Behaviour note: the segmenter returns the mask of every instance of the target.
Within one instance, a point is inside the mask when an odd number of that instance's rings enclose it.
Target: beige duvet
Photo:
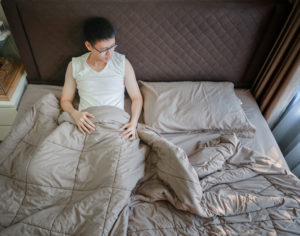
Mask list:
[[[129,115],[120,109],[111,107],[92,107],[87,110],[95,115],[96,132],[86,137],[80,133],[69,115],[60,111],[57,98],[51,93],[41,99],[23,119],[15,125],[11,133],[0,146],[0,235],[225,235],[292,235],[300,232],[300,181],[292,174],[284,169],[269,157],[261,155],[241,145],[236,136],[222,136],[205,143],[199,143],[197,148],[188,158],[183,150],[165,139],[146,126],[140,125],[138,133],[140,139],[130,142],[120,138],[120,127],[129,120]]]

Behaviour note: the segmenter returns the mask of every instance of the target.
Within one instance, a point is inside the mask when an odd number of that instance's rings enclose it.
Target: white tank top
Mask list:
[[[113,53],[111,58],[106,65],[105,68],[98,72],[91,68],[87,63],[87,59],[90,53],[91,52],[86,53],[81,56],[72,58],[72,68],[73,78],[76,80],[78,92],[80,97],[79,107],[78,110],[81,111],[89,107],[94,106],[108,105],[117,107],[124,110],[124,94],[125,88],[124,84],[125,66],[125,55],[115,52]]]

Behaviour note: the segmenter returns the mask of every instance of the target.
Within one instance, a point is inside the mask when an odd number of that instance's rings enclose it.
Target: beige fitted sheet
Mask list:
[[[257,104],[254,98],[249,90],[241,89],[236,89],[235,91],[237,96],[241,99],[243,108],[247,116],[250,121],[256,128],[256,132],[253,138],[239,138],[242,144],[264,155],[270,156],[276,161],[282,165],[282,167],[288,169],[288,166],[273,135],[266,121],[261,113]],[[215,134],[190,132],[185,134],[165,134],[164,137],[171,141],[185,150],[188,155],[192,153],[196,149],[199,142],[203,143],[219,136],[219,134]]]
[[[271,157],[279,163],[281,163],[282,167],[288,169],[286,162],[267,123],[262,115],[254,98],[249,90],[241,89],[235,89],[236,93],[243,103],[242,106],[248,118],[256,128],[256,132],[254,138],[250,139],[247,138],[241,139],[241,143],[254,150],[260,153]],[[26,88],[20,103],[17,117],[15,122],[22,118],[22,114],[32,106],[39,98],[48,93],[53,93],[59,97],[61,93],[62,86],[38,85],[29,84]],[[219,135],[217,134],[203,134],[191,132],[192,133],[180,134],[168,134],[163,136],[185,150],[188,155],[192,153],[200,142],[205,142]],[[130,114],[130,102],[129,98],[125,98],[125,110]],[[143,121],[142,114],[139,122]]]

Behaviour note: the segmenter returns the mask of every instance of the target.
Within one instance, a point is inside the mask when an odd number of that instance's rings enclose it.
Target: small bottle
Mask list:
[[[6,28],[3,22],[4,21],[0,21],[0,41],[4,41],[10,34],[10,31],[8,30],[6,30]]]

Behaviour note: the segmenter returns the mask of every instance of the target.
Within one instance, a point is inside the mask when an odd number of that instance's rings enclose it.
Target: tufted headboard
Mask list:
[[[269,0],[255,1],[236,0],[230,1],[167,0],[26,0],[2,0],[2,5],[28,75],[29,83],[35,83],[59,85],[63,84],[66,67],[72,56],[79,56],[85,52],[82,33],[82,22],[87,18],[93,16],[102,16],[108,18],[114,25],[117,31],[116,40],[119,46],[117,51],[124,53],[131,62],[135,70],[137,79],[148,81],[174,81],[193,80],[230,81],[234,82],[236,87],[250,88],[253,82],[277,37],[291,8],[288,1]]]

